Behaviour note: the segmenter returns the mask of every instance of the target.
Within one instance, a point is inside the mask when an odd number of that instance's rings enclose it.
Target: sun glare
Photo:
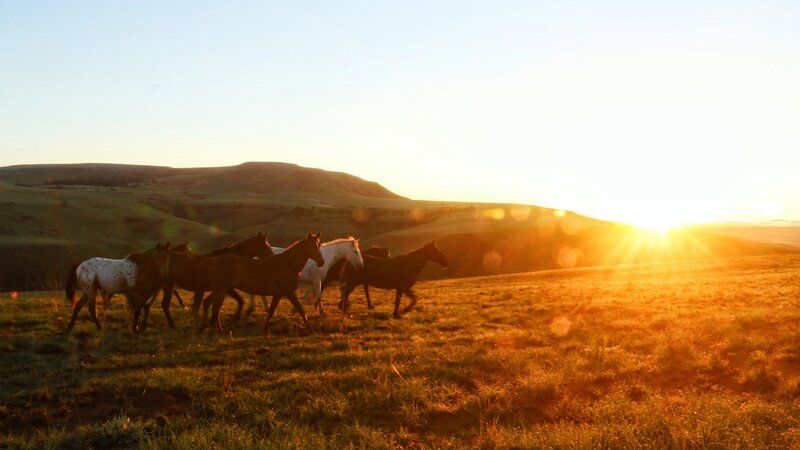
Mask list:
[[[680,227],[680,224],[671,220],[663,218],[647,218],[640,221],[637,221],[631,225],[644,230],[657,232],[661,234],[665,234],[672,230]]]

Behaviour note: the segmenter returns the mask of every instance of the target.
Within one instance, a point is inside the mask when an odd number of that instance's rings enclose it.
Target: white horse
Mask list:
[[[313,261],[309,260],[300,273],[298,286],[305,288],[306,292],[303,300],[306,304],[312,300],[316,300],[316,305],[321,316],[325,316],[321,297],[322,283],[331,268],[340,260],[344,258],[351,264],[359,269],[363,267],[363,261],[357,239],[349,237],[326,242],[321,244],[320,251],[325,263],[319,268]],[[272,250],[276,255],[281,253],[286,249],[272,246]],[[251,297],[251,305],[249,309],[252,310],[255,296]],[[265,296],[261,296],[265,306],[267,306],[267,300]]]
[[[136,333],[138,319],[141,309],[145,307],[146,301],[158,287],[160,280],[165,276],[168,269],[169,253],[169,243],[163,246],[159,243],[155,248],[120,259],[93,257],[71,267],[66,285],[66,297],[75,307],[66,331],[71,331],[81,308],[88,303],[89,312],[98,330],[101,326],[96,314],[96,295],[101,291],[103,302],[104,312],[112,295],[122,293],[126,296],[130,305],[135,308],[132,329]],[[84,293],[76,303],[74,299],[78,284]]]

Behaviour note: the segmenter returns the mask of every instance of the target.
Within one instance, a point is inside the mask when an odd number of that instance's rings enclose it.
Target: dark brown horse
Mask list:
[[[283,253],[262,258],[256,259],[232,255],[225,255],[212,259],[208,265],[212,292],[204,301],[201,329],[208,325],[206,319],[209,306],[213,305],[211,323],[222,332],[219,313],[226,293],[235,288],[251,294],[264,295],[272,295],[272,301],[269,307],[264,329],[267,330],[269,322],[281,298],[287,297],[301,316],[306,326],[310,329],[310,325],[295,293],[300,272],[310,258],[321,268],[325,263],[320,252],[320,233],[308,233],[307,237],[290,245]]]
[[[162,287],[163,292],[162,307],[170,328],[176,327],[169,311],[169,307],[175,286],[194,292],[194,302],[192,306],[192,312],[195,316],[202,302],[202,297],[204,292],[211,290],[211,284],[206,274],[199,274],[198,269],[203,262],[222,255],[236,255],[249,258],[257,257],[262,258],[273,254],[266,236],[259,232],[257,236],[203,255],[196,255],[189,252],[174,254],[170,261],[169,274]],[[227,293],[239,302],[239,311],[244,300],[235,291],[231,290]]]
[[[388,258],[382,258],[371,256],[363,256],[364,268],[358,271],[350,271],[346,275],[344,283],[341,289],[343,310],[346,314],[348,307],[348,298],[353,289],[360,284],[364,285],[367,301],[370,303],[368,285],[383,289],[396,289],[394,312],[393,316],[399,319],[401,312],[399,307],[403,293],[411,298],[411,303],[402,310],[403,315],[415,305],[417,298],[411,289],[415,283],[419,273],[428,261],[436,262],[446,269],[448,263],[447,259],[433,241],[404,255]]]
[[[74,311],[65,332],[70,331],[74,325],[78,313],[83,306],[88,304],[90,314],[98,329],[101,328],[96,312],[96,294],[102,290],[105,305],[109,297],[116,293],[124,293],[133,312],[132,331],[136,334],[140,329],[138,323],[139,316],[147,301],[158,289],[167,271],[170,257],[169,244],[163,246],[159,243],[155,248],[131,255],[123,259],[91,258],[73,266],[68,274],[65,292],[68,300],[74,304]],[[78,301],[74,302],[75,291],[79,284],[83,293]]]
[[[341,259],[331,267],[326,277],[322,282],[321,289],[324,290],[329,285],[334,282],[339,282],[343,281],[347,270],[356,270],[354,266],[345,259]],[[362,256],[370,256],[384,258],[390,257],[390,250],[387,248],[373,245],[366,250],[362,251]]]
[[[322,283],[322,290],[331,283],[336,282],[342,283],[346,280],[348,276],[353,277],[359,270],[345,260],[340,260],[332,268],[328,275]],[[370,256],[380,258],[386,258],[390,257],[390,249],[374,245],[362,252],[362,257]],[[366,296],[369,310],[374,309],[367,294]],[[362,284],[366,294],[368,291],[368,285]],[[342,301],[340,300],[338,307],[342,310]]]

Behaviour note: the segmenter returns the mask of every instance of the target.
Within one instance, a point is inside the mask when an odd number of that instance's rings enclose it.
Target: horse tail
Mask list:
[[[68,273],[67,278],[65,289],[66,300],[72,304],[74,304],[75,298],[74,300],[77,283],[77,276],[76,272],[79,265],[79,263],[74,263],[71,267]]]

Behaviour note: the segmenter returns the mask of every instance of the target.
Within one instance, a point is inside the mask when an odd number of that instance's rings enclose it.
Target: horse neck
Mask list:
[[[278,256],[283,256],[293,270],[299,273],[303,268],[308,260],[310,259],[304,251],[303,246],[299,243],[289,247],[282,253]]]
[[[321,253],[325,263],[321,269],[325,271],[329,270],[335,263],[342,259],[347,259],[349,262],[348,252],[352,243],[348,241],[333,244],[321,246]]]
[[[252,239],[248,239],[248,240],[234,244],[230,246],[219,249],[207,254],[207,256],[218,256],[226,254],[236,254],[246,256],[256,252],[249,247],[249,246],[253,245]]]
[[[136,284],[140,284],[149,280],[156,278],[158,268],[155,262],[155,258],[151,257],[139,262],[132,261],[136,267]]]
[[[424,266],[430,259],[425,251],[425,246],[410,252],[406,255],[406,259],[412,263],[410,264],[418,270],[416,271],[420,271]]]

